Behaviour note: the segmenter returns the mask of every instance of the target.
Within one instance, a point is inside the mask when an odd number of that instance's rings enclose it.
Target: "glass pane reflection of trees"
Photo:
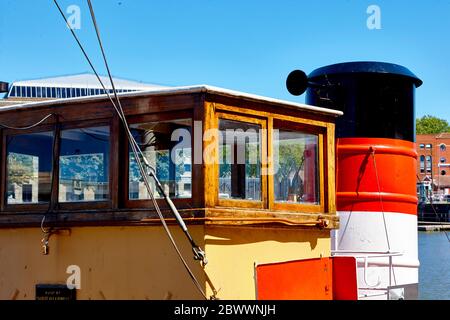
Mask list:
[[[319,204],[318,160],[318,136],[301,132],[282,130],[274,130],[274,136],[273,146],[274,154],[274,183],[275,201],[279,202],[296,203],[304,203]]]
[[[61,151],[59,159],[60,172],[59,173],[59,202],[65,202],[94,201],[100,201],[109,199],[109,137],[110,131],[108,126],[93,127],[62,130],[61,135]]]

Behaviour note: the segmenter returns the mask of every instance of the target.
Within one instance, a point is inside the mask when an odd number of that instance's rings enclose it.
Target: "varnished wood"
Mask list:
[[[329,224],[324,228],[336,228],[338,224],[335,202],[335,162],[334,115],[299,109],[292,106],[216,94],[199,93],[171,93],[142,97],[126,97],[120,98],[129,123],[187,118],[202,122],[201,132],[196,132],[193,124],[192,145],[193,149],[192,180],[192,199],[173,199],[188,224],[226,225],[238,227],[242,225],[284,228],[318,228],[322,222]],[[14,126],[27,126],[38,121],[50,113],[57,115],[60,119],[62,129],[86,127],[103,123],[110,125],[110,199],[100,202],[61,203],[57,206],[48,221],[57,225],[77,226],[88,225],[98,226],[111,225],[160,225],[159,220],[150,200],[128,200],[128,143],[114,110],[108,100],[86,100],[56,105],[44,105],[37,107],[24,106],[20,109],[0,111],[0,122]],[[320,205],[275,202],[273,183],[273,161],[272,128],[279,124],[319,136],[319,163]],[[261,180],[261,201],[218,199],[219,184],[218,123],[219,118],[241,121],[257,124],[267,130],[261,138],[262,175]],[[0,227],[39,226],[42,216],[48,208],[48,204],[5,205],[6,175],[6,135],[40,131],[53,130],[56,117],[50,117],[42,125],[29,131],[1,130],[1,147],[0,194]],[[195,134],[205,135],[211,129],[215,130],[207,140],[201,139],[202,160],[199,164],[194,163]],[[169,224],[175,222],[163,199],[157,199]],[[59,178],[59,167],[53,169],[55,174]],[[52,199],[59,196],[56,187]],[[209,154],[202,154],[209,147]]]

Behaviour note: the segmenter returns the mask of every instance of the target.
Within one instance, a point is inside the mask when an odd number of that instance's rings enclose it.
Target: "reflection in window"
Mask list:
[[[224,198],[254,200],[261,200],[261,152],[260,145],[261,141],[260,132],[261,127],[258,125],[237,121],[219,119],[220,140],[219,149],[219,198]]]
[[[59,160],[60,169],[59,176],[59,202],[66,202],[91,201],[100,201],[109,199],[109,126],[102,126],[100,127],[95,127],[61,130],[61,150]]]
[[[275,128],[273,136],[274,172],[274,185],[275,201],[279,202],[319,204],[319,182],[318,159],[318,136],[300,132],[283,130]]]
[[[7,161],[7,183],[6,200],[8,204],[38,203],[49,202],[50,198],[52,163],[53,132],[41,132],[27,134],[8,136],[6,149]]]
[[[149,163],[156,169],[156,174],[162,185],[166,194],[173,198],[191,198],[192,170],[191,165],[192,161],[191,150],[191,133],[192,121],[189,119],[180,119],[158,122],[151,122],[131,125],[132,133]],[[133,153],[130,148],[129,159],[129,199],[134,200],[149,199],[150,197],[141,175]],[[155,198],[162,198],[163,196],[156,187],[153,179],[149,179],[150,186],[154,192]]]

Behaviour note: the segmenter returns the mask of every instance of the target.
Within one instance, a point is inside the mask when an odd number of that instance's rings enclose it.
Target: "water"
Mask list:
[[[450,243],[443,232],[419,232],[419,257],[421,265],[419,271],[419,299],[434,300],[450,300]]]

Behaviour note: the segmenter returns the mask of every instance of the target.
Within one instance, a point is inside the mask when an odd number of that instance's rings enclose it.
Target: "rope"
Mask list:
[[[94,25],[104,61],[118,106],[114,102],[109,93],[106,89],[101,79],[78,38],[66,19],[65,15],[58,3],[57,0],[53,0],[60,13],[84,55],[90,66],[108,97],[124,127],[142,177],[143,177],[146,188],[151,197],[152,202],[164,228],[168,237],[178,256],[182,262],[191,279],[204,298],[208,299],[200,284],[186,262],[181,253],[167,225],[149,184],[148,179],[148,175],[152,175],[158,183],[158,181],[155,175],[155,170],[148,162],[139,146],[133,136],[127,122],[114,85],[105,54],[101,40],[98,26],[95,17],[94,11],[90,0],[88,2],[92,20]],[[197,257],[200,251],[204,255],[202,250],[196,245],[190,236],[185,226],[180,225],[193,246],[193,250]],[[210,284],[213,294],[211,298],[215,298],[216,291],[214,287]],[[141,162],[144,162],[149,171],[147,174]],[[180,218],[182,223],[181,217],[177,217],[176,212],[174,212],[178,222]],[[206,259],[203,255],[203,260],[205,263]],[[207,277],[207,275],[204,269],[203,270]]]
[[[381,194],[381,190],[378,172],[375,155],[375,149],[371,146],[369,150],[370,150],[373,160],[376,178],[379,197],[380,206],[381,206],[383,222],[384,226],[385,234],[389,253],[391,252],[391,248],[390,243],[387,227],[382,196]],[[395,285],[397,283],[396,281],[395,270],[393,266],[392,267],[392,271]]]

